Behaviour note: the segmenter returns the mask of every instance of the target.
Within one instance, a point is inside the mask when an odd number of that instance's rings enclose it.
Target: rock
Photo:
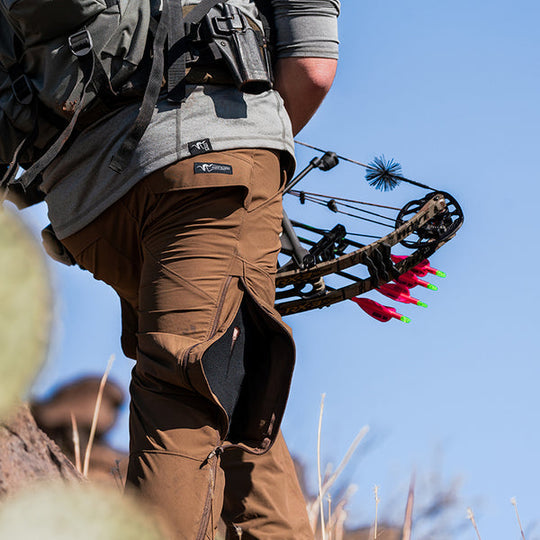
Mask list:
[[[9,420],[0,424],[0,497],[11,495],[20,489],[37,482],[45,480],[63,480],[70,483],[75,483],[81,481],[82,477],[53,441],[46,436],[37,426],[27,406],[23,404]]]
[[[71,440],[71,412],[75,416],[80,433],[89,433],[91,426],[101,378],[91,376],[81,378],[58,388],[49,399],[32,403],[31,408],[32,413],[38,425],[50,436],[56,440],[57,436],[67,433]],[[96,429],[96,436],[100,438],[111,429],[117,420],[119,409],[124,400],[124,393],[120,386],[109,379],[104,388]]]
[[[401,540],[401,530],[395,527],[382,525],[380,523],[377,533],[377,540]],[[343,536],[343,540],[373,540],[373,530],[370,528],[361,528],[354,530],[346,530]]]
[[[89,438],[96,400],[101,379],[97,377],[84,377],[64,385],[57,389],[47,400],[35,401],[30,404],[31,411],[38,425],[60,448],[72,462],[76,462],[73,439],[73,429],[71,419],[71,412],[77,421],[81,459],[83,462]],[[109,379],[104,388],[96,429],[95,437],[90,455],[88,479],[98,483],[103,486],[120,486],[126,479],[128,454],[111,447],[104,438],[117,420],[120,408],[124,400],[124,393],[120,386]]]

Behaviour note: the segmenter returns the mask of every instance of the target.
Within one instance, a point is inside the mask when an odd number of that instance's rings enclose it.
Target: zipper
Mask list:
[[[216,447],[209,455],[206,459],[206,463],[213,460],[209,473],[210,476],[209,487],[204,505],[201,524],[197,535],[196,540],[205,540],[206,533],[211,516],[213,519],[213,503],[215,484],[215,480],[217,472],[218,461],[222,451],[222,447]]]
[[[226,375],[228,375],[229,374],[229,370],[232,357],[235,347],[237,341],[240,335],[241,331],[241,330],[237,325],[233,330],[232,338],[231,343],[227,365]]]
[[[208,339],[212,339],[217,331],[217,327],[219,323],[219,319],[225,302],[226,293],[227,293],[232,277],[228,276],[224,286],[224,288],[219,301],[211,330]]]
[[[228,276],[224,286],[224,288],[219,300],[214,321],[210,330],[209,337],[205,340],[207,341],[211,339],[215,336],[219,322],[219,320],[225,301],[226,294],[228,290],[232,277]],[[192,350],[201,343],[196,343],[188,348],[184,353],[180,361],[180,366],[185,369],[187,359]]]

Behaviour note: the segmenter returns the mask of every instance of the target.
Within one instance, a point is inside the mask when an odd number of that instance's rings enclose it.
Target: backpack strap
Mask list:
[[[24,190],[28,189],[44,169],[57,157],[72,133],[80,113],[86,104],[84,99],[90,85],[94,80],[94,75],[96,71],[96,56],[93,50],[93,46],[91,37],[88,31],[84,30],[68,38],[72,52],[78,57],[83,75],[82,84],[83,86],[80,98],[69,123],[62,133],[43,155],[27,170],[15,181],[21,185]]]
[[[163,81],[164,67],[164,51],[165,39],[168,38],[168,48],[170,58],[174,58],[168,69],[168,87],[172,95],[168,98],[175,102],[181,102],[184,97],[183,83],[186,76],[186,69],[187,41],[184,27],[199,23],[212,7],[228,0],[201,0],[189,13],[184,16],[182,10],[181,0],[164,0],[163,9],[154,39],[153,54],[153,60],[149,79],[138,115],[117,153],[113,156],[109,167],[116,172],[122,172],[128,164],[136,147],[150,123],[159,95]]]
[[[274,12],[270,0],[253,0],[259,13],[259,16],[263,26],[264,32],[270,51],[271,58],[273,57],[274,49],[275,34],[276,30],[275,29]]]
[[[168,17],[168,58],[170,63],[167,72],[167,85],[168,101],[174,103],[181,103],[185,97],[184,85],[181,84],[186,75],[186,57],[188,49],[186,41],[185,24],[182,2],[171,2]]]

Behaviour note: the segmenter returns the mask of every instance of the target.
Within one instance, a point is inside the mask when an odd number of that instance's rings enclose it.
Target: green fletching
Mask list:
[[[437,291],[438,289],[438,287],[432,284],[428,284],[427,287],[430,290]]]
[[[421,307],[427,308],[428,306],[427,304],[421,301],[419,301],[418,300],[417,305]]]
[[[447,277],[446,273],[442,271],[438,270],[437,270],[435,275],[439,277],[443,278]]]
[[[400,320],[405,323],[410,323],[411,321],[411,319],[405,316],[401,316]]]

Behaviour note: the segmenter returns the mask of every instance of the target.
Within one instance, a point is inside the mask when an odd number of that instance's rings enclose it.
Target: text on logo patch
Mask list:
[[[233,175],[233,169],[231,165],[225,164],[214,163],[204,162],[194,162],[194,174],[208,174],[213,173]]]

